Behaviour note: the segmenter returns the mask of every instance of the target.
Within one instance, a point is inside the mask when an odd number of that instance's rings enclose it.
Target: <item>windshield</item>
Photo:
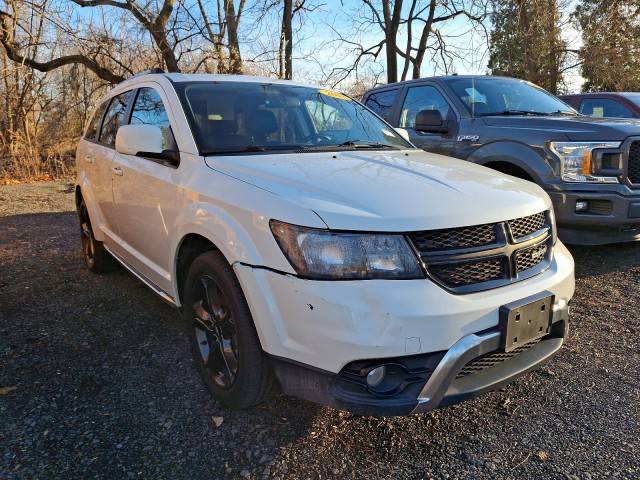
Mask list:
[[[562,114],[577,115],[577,112],[559,99],[542,89],[522,80],[494,77],[485,78],[468,78],[450,79],[446,81],[455,94],[465,105],[468,110],[473,116],[510,115],[545,115]]]
[[[174,84],[182,101],[200,151],[202,155],[293,151],[297,152],[350,149],[388,149],[411,148],[413,147],[385,123],[361,105],[348,97],[336,92],[314,88],[277,84],[264,84],[244,82],[187,82]]]

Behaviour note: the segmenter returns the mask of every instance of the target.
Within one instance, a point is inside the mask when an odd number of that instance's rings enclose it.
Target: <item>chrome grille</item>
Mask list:
[[[465,227],[416,232],[406,235],[420,256],[429,277],[444,288],[455,293],[467,293],[485,290],[528,278],[543,271],[550,264],[553,239],[549,212],[542,212],[533,215],[501,222]]]
[[[520,218],[510,220],[506,223],[508,224],[514,239],[518,239],[534,233],[544,227],[545,223],[545,212],[540,212],[540,213]]]
[[[631,143],[629,152],[628,161],[628,177],[630,182],[636,184],[640,184],[640,141],[636,141]]]
[[[547,247],[545,244],[540,244],[532,247],[519,250],[515,253],[516,263],[516,268],[517,272],[522,272],[534,267],[544,260],[546,255]]]
[[[502,258],[497,258],[485,259],[473,262],[466,262],[454,264],[438,264],[427,267],[429,272],[440,280],[449,287],[458,287],[477,283],[506,278],[507,273]]]
[[[413,233],[411,239],[418,251],[423,252],[454,249],[479,247],[493,244],[497,242],[495,224],[484,224],[474,226],[437,230],[419,232]]]

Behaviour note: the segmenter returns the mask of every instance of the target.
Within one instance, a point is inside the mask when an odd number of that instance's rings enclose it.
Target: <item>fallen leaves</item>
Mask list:
[[[220,427],[223,423],[224,419],[224,417],[218,416],[214,416],[213,415],[212,420],[216,428]]]
[[[6,396],[10,395],[17,390],[17,387],[15,386],[9,386],[5,387],[0,387],[0,396]]]

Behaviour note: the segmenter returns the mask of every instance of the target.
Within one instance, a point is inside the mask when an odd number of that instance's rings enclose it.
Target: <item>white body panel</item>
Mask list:
[[[233,266],[246,295],[264,351],[334,372],[353,359],[413,354],[447,349],[465,334],[496,326],[499,306],[547,290],[557,295],[556,302],[567,302],[573,294],[573,260],[562,244],[557,243],[551,268],[536,277],[493,290],[464,295],[453,295],[429,280],[312,281],[299,279],[277,244],[268,226],[271,219],[309,227],[367,231],[403,232],[481,224],[525,216],[551,208],[548,196],[538,186],[472,164],[416,150],[403,151],[241,155],[202,158],[199,154],[182,107],[169,79],[198,79],[202,76],[147,75],[121,83],[108,96],[146,86],[154,87],[162,97],[180,153],[180,165],[175,168],[132,155],[116,154],[113,149],[82,139],[77,150],[78,184],[88,205],[96,238],[104,242],[120,259],[179,305],[175,262],[182,241],[190,233],[209,239]],[[263,81],[255,78],[224,76],[214,78],[221,81]],[[121,174],[114,174],[113,166],[120,168]]]

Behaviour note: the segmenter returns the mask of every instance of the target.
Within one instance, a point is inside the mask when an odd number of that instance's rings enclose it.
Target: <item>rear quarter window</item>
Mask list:
[[[85,139],[94,140],[100,127],[100,123],[104,112],[109,102],[103,102],[95,111],[90,121],[84,136]]]

